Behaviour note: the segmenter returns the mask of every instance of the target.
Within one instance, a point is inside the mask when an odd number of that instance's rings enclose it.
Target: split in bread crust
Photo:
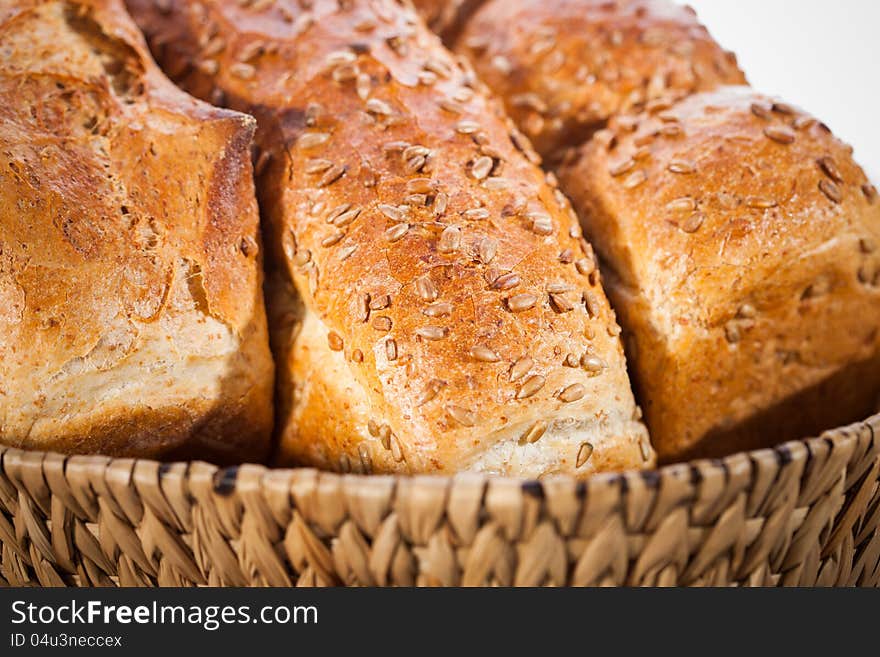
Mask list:
[[[602,259],[606,287],[625,328],[630,366],[656,449],[664,461],[719,455],[808,436],[870,415],[880,392],[880,214],[877,192],[851,157],[852,149],[834,138],[826,126],[796,108],[743,87],[729,87],[612,120],[609,127],[584,148],[579,159],[559,173]]]
[[[199,458],[229,463],[264,459],[270,447],[272,374],[262,296],[258,222],[249,152],[255,122],[248,116],[207,106],[176,89],[154,65],[141,36],[120,2],[113,0],[15,0],[0,5],[0,442],[18,447],[117,456]]]
[[[363,472],[449,472],[471,470],[527,476],[564,472],[577,474],[653,464],[654,457],[632,397],[616,322],[601,287],[592,252],[566,199],[536,165],[537,156],[467,67],[455,59],[408,9],[395,2],[315,0],[306,11],[300,3],[282,0],[257,7],[245,3],[130,0],[129,5],[167,70],[192,92],[255,114],[259,124],[258,186],[272,260],[269,299],[279,376],[281,461]]]
[[[447,44],[454,43],[456,37],[466,24],[472,14],[478,10],[485,0],[412,0],[413,6],[431,30],[440,36],[443,42]]]

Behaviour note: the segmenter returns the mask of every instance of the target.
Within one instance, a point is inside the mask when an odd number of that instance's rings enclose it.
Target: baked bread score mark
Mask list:
[[[155,66],[138,31],[119,1],[61,2],[23,0],[6,3],[0,17],[0,229],[0,325],[0,436],[4,443],[34,449],[158,458],[195,457],[229,463],[263,459],[270,447],[272,370],[262,299],[258,223],[248,151],[255,124],[250,117],[201,104],[177,89]]]
[[[363,472],[448,472],[472,470],[534,477],[555,472],[578,474],[650,465],[654,458],[630,392],[617,325],[602,288],[591,250],[565,197],[535,164],[537,156],[468,69],[449,54],[408,9],[392,2],[315,2],[308,12],[295,2],[276,2],[270,7],[249,7],[237,2],[171,2],[161,9],[151,2],[133,0],[128,4],[163,62],[185,88],[258,116],[259,192],[272,254],[269,299],[279,375],[281,461]]]
[[[467,24],[473,14],[484,4],[485,0],[413,0],[412,4],[431,30],[440,36],[444,43],[448,46],[454,42],[461,31]]]
[[[728,87],[674,103],[656,102],[645,113],[617,118],[581,151],[579,159],[561,171],[560,176],[605,264],[606,287],[626,331],[630,366],[656,449],[665,461],[726,454],[800,438],[868,416],[874,410],[880,387],[880,265],[876,252],[880,234],[880,209],[875,188],[852,158],[852,149],[834,138],[826,126],[797,108],[744,87]]]

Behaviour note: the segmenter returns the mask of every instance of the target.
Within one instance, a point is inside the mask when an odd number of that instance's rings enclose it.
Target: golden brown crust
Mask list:
[[[796,109],[740,86],[699,94],[667,108],[615,120],[584,149],[581,157],[560,175],[603,261],[607,288],[627,332],[628,355],[655,446],[664,460],[720,453],[797,438],[870,414],[880,387],[880,202],[846,145],[835,139],[824,125]]]
[[[0,274],[0,435],[5,444],[67,452],[97,452],[114,455],[168,457],[185,454],[226,462],[265,458],[271,431],[271,363],[262,301],[258,223],[249,152],[255,122],[247,116],[205,105],[177,90],[155,66],[136,27],[117,0],[66,1],[20,0],[5,3],[0,15]]]
[[[453,37],[456,51],[468,57],[483,81],[504,99],[509,115],[551,165],[561,160],[567,148],[583,142],[616,112],[637,110],[653,99],[672,95],[677,97],[723,84],[740,84],[746,82],[733,54],[724,51],[710,36],[690,8],[662,0],[487,0],[470,16],[460,20],[464,27],[459,35]]]
[[[170,2],[166,12],[146,0],[128,3],[162,61],[189,90],[255,113],[260,124],[258,142],[262,147],[259,192],[275,262],[269,285],[279,377],[282,461],[375,472],[449,472],[466,469],[532,476],[558,471],[578,474],[650,464],[654,460],[629,389],[617,327],[568,201],[530,160],[536,156],[465,67],[456,62],[409,10],[391,1],[315,1],[307,12],[296,2],[276,2],[262,10],[235,2]]]

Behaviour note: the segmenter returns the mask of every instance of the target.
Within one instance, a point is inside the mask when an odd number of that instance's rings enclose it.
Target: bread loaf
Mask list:
[[[580,159],[561,171],[561,178],[602,258],[606,287],[626,331],[630,365],[656,449],[663,460],[720,455],[809,435],[869,416],[880,392],[880,210],[876,191],[853,160],[850,148],[833,137],[827,127],[798,109],[740,86],[695,95],[672,106],[657,106],[634,117],[620,117],[583,149]]]
[[[136,27],[117,0],[9,0],[0,4],[0,442],[17,447],[126,456],[198,458],[230,463],[265,458],[270,445],[272,373],[262,298],[258,222],[249,152],[254,123],[251,117],[199,103],[174,87],[155,66]]]
[[[422,0],[421,7],[432,17],[456,51],[468,57],[483,81],[504,100],[509,114],[551,166],[557,164],[569,147],[583,142],[617,112],[637,110],[653,100],[670,96],[677,97],[723,84],[738,84],[746,82],[733,54],[723,50],[698,21],[692,9],[666,0],[484,0],[476,11],[472,6],[450,18],[431,8],[445,4]]]
[[[286,0],[264,3],[129,0],[129,5],[167,70],[194,93],[254,114],[259,124],[258,186],[272,260],[269,303],[279,374],[280,461],[362,472],[448,472],[470,470],[535,477],[555,472],[577,474],[653,464],[654,457],[632,397],[616,322],[601,287],[592,252],[566,199],[533,162],[538,158],[466,67],[448,53],[409,8],[388,0],[318,0],[308,5]]]

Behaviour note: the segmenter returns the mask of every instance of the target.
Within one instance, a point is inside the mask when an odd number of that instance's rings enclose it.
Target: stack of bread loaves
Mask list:
[[[662,460],[721,454],[801,437],[869,415],[874,410],[880,384],[880,209],[876,191],[852,158],[850,148],[833,137],[826,126],[795,107],[743,87],[717,87],[745,83],[733,57],[719,48],[689,10],[661,0],[485,0],[448,15],[431,10],[437,2],[418,2],[450,45],[469,58],[480,76],[502,97],[515,120],[556,171],[602,261],[606,288],[623,326],[630,369],[654,444]]]
[[[717,46],[689,9],[658,0],[416,0],[427,22],[461,58],[446,49],[409,4],[390,0],[126,0],[165,74],[202,101],[192,100],[161,75],[121,0],[0,0],[0,320],[0,441],[30,448],[235,461],[267,458],[272,428],[272,349],[275,359],[275,462],[358,472],[484,472],[534,477],[653,466],[657,458],[672,460],[773,444],[869,415],[880,390],[880,203],[849,149],[803,111],[749,90],[733,56]],[[257,200],[266,244],[265,318]]]
[[[533,476],[556,472],[583,473],[651,464],[654,458],[630,390],[617,324],[601,286],[592,251],[567,200],[535,163],[537,156],[466,66],[458,63],[412,12],[389,0],[344,2],[317,0],[306,9],[296,1],[257,6],[234,1],[209,3],[181,0],[160,6],[150,0],[131,0],[130,7],[167,70],[189,91],[258,117],[258,185],[271,261],[268,301],[279,374],[278,412],[281,461],[363,472],[472,470]]]

